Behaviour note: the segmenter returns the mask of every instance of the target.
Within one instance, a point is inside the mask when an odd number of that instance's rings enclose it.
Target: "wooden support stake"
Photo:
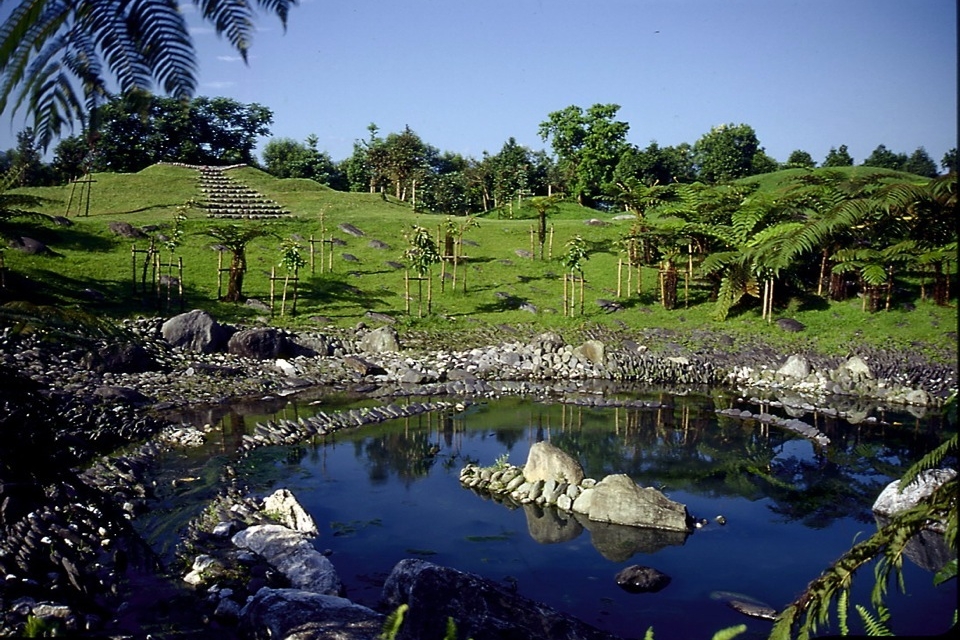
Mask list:
[[[405,309],[407,314],[411,313],[410,312],[410,297],[409,274],[409,270],[405,270],[404,274],[405,296]]]
[[[271,267],[270,284],[270,303],[271,315],[273,314],[275,297],[275,267]]]
[[[580,315],[584,315],[584,290],[585,278],[581,273],[579,280],[580,280]]]
[[[623,262],[622,258],[618,258],[617,277],[617,297],[620,298],[622,291],[621,287],[622,277],[622,270]]]
[[[551,223],[549,234],[549,244],[548,259],[552,259],[553,246],[554,238],[554,227]]]

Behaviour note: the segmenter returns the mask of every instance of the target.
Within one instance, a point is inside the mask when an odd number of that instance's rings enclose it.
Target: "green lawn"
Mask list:
[[[296,238],[308,249],[308,239],[321,237],[321,214],[326,231],[345,244],[333,247],[333,271],[320,264],[321,243],[315,243],[314,267],[301,270],[296,315],[275,316],[270,322],[290,326],[316,326],[320,316],[341,327],[355,326],[369,310],[398,317],[402,328],[424,330],[444,337],[459,331],[465,341],[495,325],[574,332],[593,325],[614,329],[671,328],[683,335],[696,329],[717,329],[736,335],[756,335],[777,344],[845,354],[856,343],[924,349],[942,355],[956,350],[957,308],[940,308],[919,300],[913,292],[898,299],[890,312],[862,313],[859,299],[833,304],[818,298],[789,300],[776,313],[796,318],[808,326],[806,331],[791,335],[763,321],[753,300],[737,308],[723,324],[711,319],[710,292],[702,282],[680,283],[677,308],[668,312],[657,303],[657,270],[645,267],[639,295],[634,275],[628,292],[625,270],[618,299],[618,260],[624,257],[618,243],[632,222],[567,203],[551,218],[553,257],[530,259],[533,211],[523,206],[489,213],[465,233],[467,262],[458,267],[456,291],[449,273],[441,287],[439,264],[432,272],[432,315],[418,318],[417,283],[412,283],[411,314],[406,313],[404,271],[386,263],[402,261],[409,231],[417,224],[436,234],[448,217],[411,212],[410,204],[372,194],[341,193],[306,180],[278,180],[254,168],[230,169],[231,176],[280,203],[292,216],[264,224],[275,235],[252,241],[247,252],[249,269],[243,289],[247,296],[269,301],[271,268],[281,277],[279,245],[283,239]],[[170,234],[178,207],[200,197],[196,170],[159,164],[134,175],[95,174],[89,217],[70,215],[71,226],[19,221],[1,229],[8,237],[29,236],[47,243],[55,255],[30,256],[9,248],[4,252],[7,287],[4,298],[79,306],[96,314],[118,318],[159,313],[155,297],[134,292],[132,247],[147,248],[150,238],[133,240],[113,234],[108,224],[123,220],[137,227],[159,226],[151,235]],[[209,221],[199,209],[187,209],[183,240],[174,254],[163,250],[162,261],[183,260],[187,308],[204,307],[223,320],[253,321],[263,313],[216,300],[218,253],[202,230],[225,221]],[[562,312],[562,261],[566,243],[577,234],[585,238],[591,251],[585,265],[584,313],[565,318]],[[63,216],[71,187],[23,190],[49,199],[43,212]],[[609,314],[597,304],[597,299],[616,300],[624,309]],[[337,229],[342,222],[352,224],[366,234],[358,238]],[[101,302],[82,292],[88,288],[105,294]],[[283,282],[276,282],[277,312]],[[915,305],[915,311],[902,310],[903,301]],[[771,185],[780,183],[775,174],[765,180]],[[536,308],[536,313],[520,308],[526,302]],[[376,249],[373,240],[390,246]]]

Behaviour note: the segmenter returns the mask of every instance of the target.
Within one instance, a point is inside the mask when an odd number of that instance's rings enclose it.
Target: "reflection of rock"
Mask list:
[[[685,532],[690,530],[690,518],[685,506],[669,499],[656,489],[640,487],[629,476],[622,474],[615,474],[606,477],[595,485],[588,515],[591,520],[640,527],[648,527]]]
[[[683,546],[689,533],[684,532],[628,526],[592,521],[583,516],[577,516],[577,520],[590,532],[592,544],[602,556],[614,562],[624,562],[639,553],[652,554],[669,546]]]
[[[550,544],[564,542],[575,539],[581,534],[583,527],[575,518],[568,514],[563,514],[552,508],[544,509],[532,503],[523,505],[527,521],[528,531],[531,537],[540,544]]]
[[[549,480],[562,481],[575,485],[580,483],[584,477],[582,468],[578,461],[552,444],[545,442],[537,442],[530,447],[526,464],[523,469],[524,476],[527,482],[534,483],[541,480]]]
[[[402,640],[445,637],[448,616],[455,620],[459,637],[487,640],[514,638],[529,640],[552,640],[558,638],[586,640],[614,640],[615,636],[522,596],[501,585],[476,575],[418,560],[406,559],[397,564],[384,584],[382,601],[387,609],[392,611],[402,604],[410,605],[396,638]]]
[[[631,593],[658,592],[667,586],[671,580],[669,576],[654,568],[638,565],[630,565],[616,574],[615,579],[618,585],[623,589]]]

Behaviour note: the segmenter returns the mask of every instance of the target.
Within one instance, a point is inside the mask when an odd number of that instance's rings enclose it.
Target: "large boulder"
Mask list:
[[[343,589],[341,581],[331,561],[316,550],[303,534],[281,525],[266,524],[248,527],[233,536],[232,541],[236,547],[249,550],[259,555],[287,578],[293,588],[329,595],[340,595]]]
[[[605,362],[605,347],[603,342],[591,339],[586,341],[581,345],[573,349],[573,354],[580,360],[584,362],[588,362],[596,366],[602,366]]]
[[[454,619],[459,636],[476,640],[614,640],[615,636],[591,626],[577,619],[517,594],[509,588],[476,575],[437,565],[418,559],[406,559],[396,565],[384,584],[382,601],[390,611],[406,603],[409,607],[395,640],[416,640],[445,637],[447,617]]]
[[[234,355],[261,360],[276,359],[288,353],[286,338],[275,328],[255,328],[238,331],[231,336],[227,344],[227,351]]]
[[[87,369],[100,373],[140,373],[157,370],[161,367],[152,356],[141,345],[126,342],[108,343],[93,351],[88,352],[83,358],[82,363]]]
[[[257,640],[304,640],[322,638],[334,640],[373,640],[380,637],[384,616],[368,608],[341,597],[294,589],[273,589],[265,587],[259,590],[247,603],[240,612],[239,622],[246,635]]]
[[[594,486],[592,498],[587,516],[592,520],[630,526],[646,527],[685,532],[690,530],[690,517],[685,506],[669,499],[656,489],[638,486],[630,477],[623,474],[615,474],[606,477]]]
[[[902,511],[916,506],[923,499],[927,497],[945,483],[957,477],[957,471],[949,468],[933,469],[922,472],[910,483],[901,490],[899,479],[888,484],[879,495],[872,507],[875,514],[888,519]],[[942,532],[943,528],[942,523],[932,523],[930,528]]]
[[[183,350],[201,353],[214,353],[220,351],[226,346],[229,336],[227,330],[222,326],[207,312],[203,310],[195,309],[173,317],[164,322],[161,329],[164,340],[172,346]]]
[[[805,357],[801,355],[791,355],[783,365],[778,369],[777,373],[782,376],[799,380],[803,380],[810,374],[811,370],[809,363]]]
[[[530,447],[526,463],[523,468],[523,474],[526,481],[532,483],[549,480],[560,481],[575,485],[580,484],[584,477],[583,469],[577,460],[557,447],[547,442],[537,442]]]
[[[386,325],[369,332],[362,337],[359,342],[359,348],[363,351],[369,353],[376,353],[395,352],[400,351],[399,337],[397,332],[392,326]]]

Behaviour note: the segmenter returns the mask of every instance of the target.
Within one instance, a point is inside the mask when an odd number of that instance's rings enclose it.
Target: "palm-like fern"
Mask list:
[[[156,85],[165,93],[180,98],[191,97],[196,89],[196,55],[187,25],[177,0],[19,0],[0,30],[0,111],[5,111],[12,97],[14,112],[25,106],[33,118],[38,141],[46,148],[65,126],[78,121],[85,124],[106,97],[109,73],[121,92],[133,90],[152,91]],[[254,30],[254,5],[277,15],[285,26],[289,10],[298,0],[194,0],[202,15],[246,59]]]

